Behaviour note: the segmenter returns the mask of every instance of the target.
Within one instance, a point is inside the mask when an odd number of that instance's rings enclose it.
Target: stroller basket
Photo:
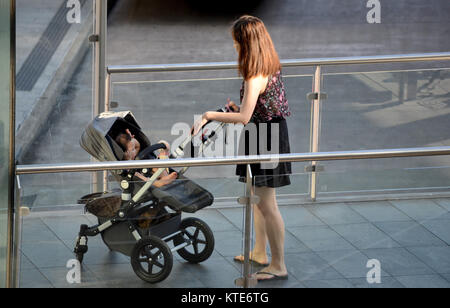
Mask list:
[[[80,204],[85,204],[85,211],[94,215],[99,218],[106,218],[108,219],[114,217],[121,207],[122,203],[121,192],[105,192],[103,193],[97,193],[85,196],[81,198],[78,202]]]

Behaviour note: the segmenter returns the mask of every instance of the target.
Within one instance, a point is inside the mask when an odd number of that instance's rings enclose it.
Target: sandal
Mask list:
[[[258,282],[265,281],[271,281],[284,280],[288,280],[288,275],[284,275],[282,276],[267,272],[257,272],[256,275],[268,275],[272,276],[272,278],[262,279],[258,279]]]

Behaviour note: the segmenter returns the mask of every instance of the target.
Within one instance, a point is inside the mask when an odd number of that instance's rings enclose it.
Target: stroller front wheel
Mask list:
[[[137,276],[144,281],[150,283],[157,283],[162,281],[168,277],[172,269],[173,263],[173,256],[171,251],[167,244],[159,238],[154,236],[149,236],[138,241],[133,250],[131,257],[131,264],[134,271]]]
[[[191,244],[191,245],[177,251],[182,258],[191,263],[200,263],[208,259],[214,251],[215,241],[213,233],[209,226],[203,221],[197,218],[189,217],[181,221],[181,227],[183,234],[175,238],[174,239],[174,244],[179,245],[186,241],[185,236],[187,237]]]

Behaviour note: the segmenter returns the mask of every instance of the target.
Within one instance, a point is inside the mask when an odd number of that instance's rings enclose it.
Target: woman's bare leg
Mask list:
[[[276,192],[274,188],[264,187],[255,187],[255,194],[260,197],[260,202],[257,206],[259,211],[265,222],[265,230],[270,246],[272,258],[270,265],[261,271],[271,273],[276,275],[283,276],[287,275],[287,271],[284,258],[285,225],[277,204],[276,197]],[[257,276],[258,280],[268,279],[273,278],[273,275],[258,274]]]
[[[264,218],[261,212],[257,206],[253,206],[254,216],[255,243],[254,247],[250,254],[250,259],[262,264],[268,264],[267,247],[267,237]],[[245,256],[241,255],[234,258],[243,262]]]

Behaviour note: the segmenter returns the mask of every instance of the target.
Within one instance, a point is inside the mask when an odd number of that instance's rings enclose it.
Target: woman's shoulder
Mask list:
[[[245,80],[245,83],[249,88],[258,89],[261,91],[262,93],[267,86],[270,80],[269,81],[270,76],[267,76],[259,75],[250,78],[247,80]]]

